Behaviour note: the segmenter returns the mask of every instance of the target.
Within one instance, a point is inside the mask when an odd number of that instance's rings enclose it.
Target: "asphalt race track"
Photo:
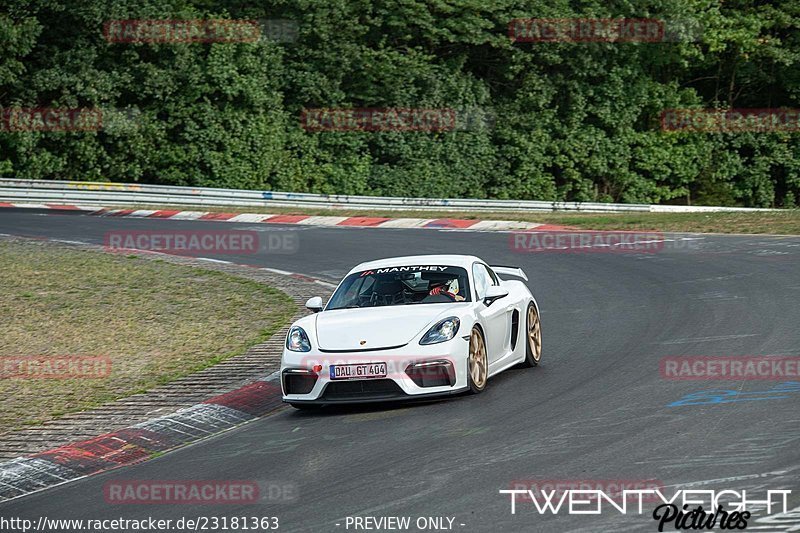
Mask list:
[[[452,517],[455,531],[657,531],[650,504],[642,515],[605,510],[601,516],[540,515],[529,502],[519,502],[512,516],[509,495],[497,493],[520,480],[657,480],[666,487],[745,490],[761,497],[766,489],[793,489],[788,509],[800,508],[800,388],[773,390],[781,381],[679,381],[662,379],[658,363],[664,356],[800,355],[800,237],[673,235],[659,253],[517,253],[511,249],[509,234],[403,229],[331,228],[109,218],[0,208],[0,233],[102,244],[105,232],[123,229],[254,229],[265,232],[297,231],[299,247],[296,253],[212,257],[298,272],[335,281],[358,261],[396,255],[470,252],[494,264],[522,266],[542,310],[543,364],[536,369],[512,369],[492,379],[482,395],[414,405],[338,409],[309,414],[288,408],[229,432],[140,464],[91,477],[0,505],[1,516],[68,518],[172,518],[206,516],[279,516],[281,531],[344,532],[346,516]],[[298,489],[294,499],[255,505],[108,505],[102,487],[110,479],[186,479],[259,480],[285,483]],[[780,524],[752,518],[748,531],[800,531],[800,518]],[[688,394],[713,389],[728,391],[700,404],[669,406]]]

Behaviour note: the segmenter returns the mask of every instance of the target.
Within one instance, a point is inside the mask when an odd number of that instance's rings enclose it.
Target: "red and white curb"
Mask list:
[[[109,433],[42,452],[0,463],[0,502],[9,500],[105,471],[147,460],[157,453],[164,452],[231,429],[272,412],[283,404],[278,371],[270,375],[233,391],[213,397],[199,404]],[[334,288],[336,284],[301,274],[267,267],[246,264],[242,266],[263,270]],[[40,240],[86,245],[80,242],[55,239],[40,238]],[[221,263],[232,262],[200,257],[195,259]],[[161,252],[136,250],[137,253],[161,255]]]
[[[228,393],[211,398],[202,403],[122,429],[93,438],[73,443],[50,450],[0,463],[0,502],[12,499],[112,469],[144,461],[159,453],[226,431],[265,415],[281,406],[281,390],[277,373]]]
[[[173,210],[115,209],[74,205],[17,203],[0,202],[0,208],[29,208],[80,211],[96,216],[182,220],[190,220],[244,223],[293,224],[309,226],[390,228],[407,228],[472,231],[522,231],[567,229],[563,227],[537,223],[517,221],[460,219],[448,218],[427,219],[419,218],[398,218],[355,216],[350,217],[277,214],[259,214],[208,212]]]
[[[146,460],[154,455],[228,430],[265,415],[282,405],[280,387],[277,372],[267,378],[176,412],[93,438],[46,451],[0,463],[0,502],[12,499],[101,472]],[[80,211],[97,216],[169,219],[176,220],[206,220],[222,222],[292,224],[320,226],[446,229],[470,231],[550,230],[556,226],[516,221],[484,221],[457,219],[437,219],[287,215],[223,213],[189,211],[112,209],[74,205],[15,203],[0,202],[0,208],[27,208]],[[243,265],[293,277],[333,288],[335,284],[300,274],[252,265]],[[229,263],[218,259],[195,258],[212,262]],[[86,244],[73,241],[62,241],[77,244]]]

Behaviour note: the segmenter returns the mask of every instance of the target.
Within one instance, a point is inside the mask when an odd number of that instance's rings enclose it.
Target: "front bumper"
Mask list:
[[[300,404],[333,404],[396,401],[425,399],[456,394],[467,389],[467,362],[468,342],[456,336],[452,341],[428,346],[405,346],[399,349],[356,352],[318,352],[298,353],[284,350],[281,368],[281,382],[284,402]],[[331,365],[368,364],[387,363],[386,376],[375,378],[331,379]]]

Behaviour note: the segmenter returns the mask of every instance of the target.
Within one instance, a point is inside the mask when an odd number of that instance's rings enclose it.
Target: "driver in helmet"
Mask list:
[[[448,297],[455,301],[463,301],[466,299],[459,294],[459,289],[458,278],[453,278],[449,280],[431,282],[431,288],[428,295],[443,295]]]

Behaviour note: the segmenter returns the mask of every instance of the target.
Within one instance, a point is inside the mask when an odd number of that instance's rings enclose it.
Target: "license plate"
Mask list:
[[[330,366],[330,379],[334,380],[345,379],[369,379],[386,377],[387,373],[387,364],[383,362],[379,363],[356,364],[340,365],[334,365]]]

